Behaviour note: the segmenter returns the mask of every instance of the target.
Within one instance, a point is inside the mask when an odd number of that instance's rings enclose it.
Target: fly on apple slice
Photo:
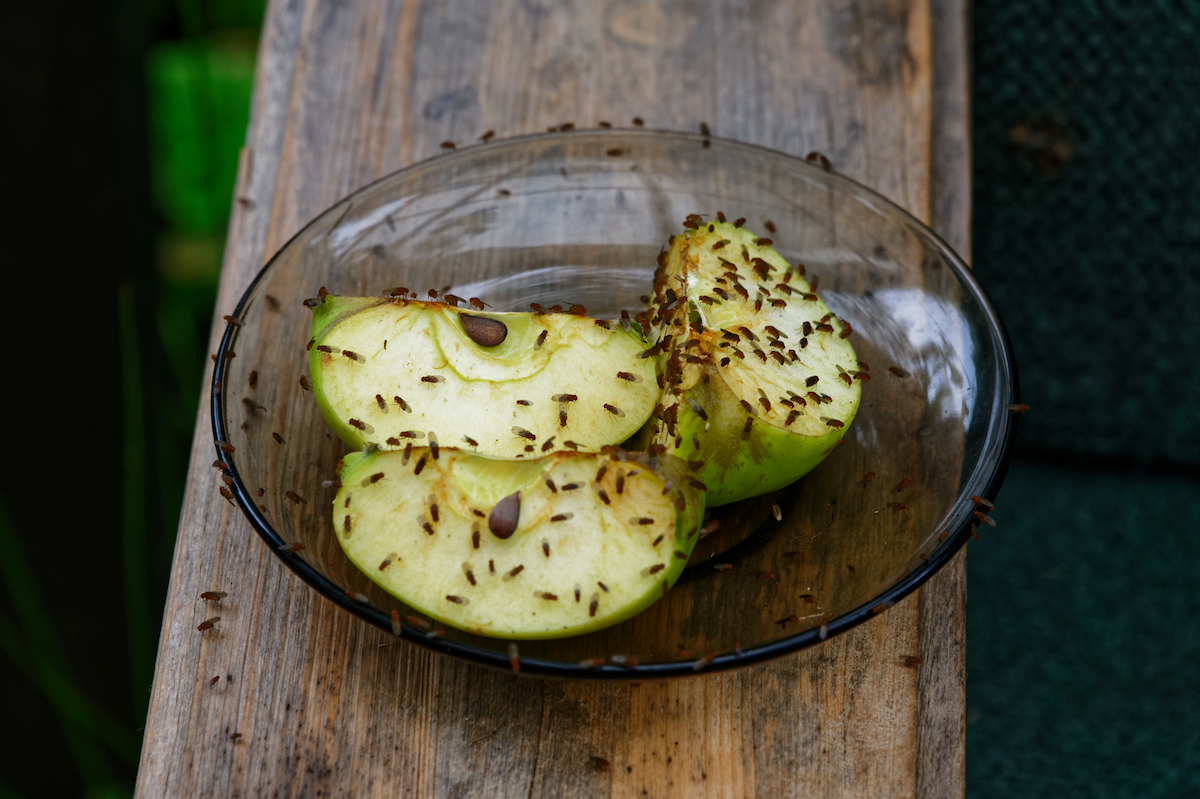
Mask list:
[[[707,487],[707,505],[714,506],[776,490],[816,468],[844,434],[855,416],[861,396],[861,380],[849,325],[835,316],[805,280],[803,268],[794,268],[764,240],[730,223],[700,224],[673,238],[669,252],[660,256],[651,308],[651,334],[666,386],[663,399],[641,440],[661,444],[671,453],[700,466],[696,473]]]
[[[343,441],[357,449],[370,443],[386,450],[399,450],[410,444],[466,448],[495,457],[525,458],[565,449],[592,451],[630,437],[648,418],[660,395],[653,360],[644,356],[647,345],[637,329],[572,314],[478,313],[441,303],[392,299],[341,297],[324,294],[310,302],[314,312],[310,362],[312,388],[324,417]]]
[[[340,544],[352,562],[380,586],[410,606],[446,624],[485,636],[521,639],[545,639],[586,633],[627,619],[662,597],[680,574],[697,540],[703,513],[703,493],[689,485],[684,464],[671,456],[652,457],[607,446],[604,453],[562,452],[534,460],[498,460],[458,450],[391,452],[353,453],[343,460],[340,489],[333,505],[333,521]]]

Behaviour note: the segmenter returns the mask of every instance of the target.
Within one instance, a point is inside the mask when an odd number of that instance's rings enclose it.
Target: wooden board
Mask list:
[[[965,790],[965,555],[960,555],[918,594],[849,633],[803,653],[737,672],[659,684],[594,686],[520,679],[432,655],[394,640],[318,598],[269,553],[239,513],[218,496],[206,403],[199,418],[137,784],[140,796],[512,796],[956,796]],[[489,128],[501,136],[640,116],[652,127],[693,130],[704,120],[716,134],[796,153],[820,150],[843,172],[902,204],[965,253],[969,208],[965,8],[961,2],[888,0],[700,5],[684,2],[559,3],[507,0],[487,4],[297,0],[271,3],[263,39],[251,127],[240,170],[216,317],[229,312],[260,264],[312,216],[370,180],[436,153],[442,140],[469,142]],[[205,589],[231,593],[215,612],[195,598]],[[218,611],[220,629],[201,637],[195,626]],[[904,657],[917,654],[923,663],[906,668]]]

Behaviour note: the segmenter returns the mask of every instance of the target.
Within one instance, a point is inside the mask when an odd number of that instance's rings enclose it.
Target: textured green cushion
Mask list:
[[[1200,517],[1200,482],[1192,476],[1164,476],[1035,464],[1025,459],[1014,464],[996,505],[997,528],[985,528],[978,543],[970,543],[968,586],[968,798],[1142,797],[1200,796],[1200,539],[1193,521]]]
[[[1200,512],[1200,288],[1200,1],[975,0],[973,14],[974,267],[1008,325],[1019,364],[1023,398],[1033,409],[1023,417],[1019,457],[998,499],[998,529],[985,528],[969,557],[967,795],[973,799],[1200,796],[1200,539],[1195,522]],[[1155,473],[1133,471],[1138,464],[1154,464]]]
[[[1018,357],[1024,400],[1034,409],[1023,419],[1022,448],[1200,464],[1200,149],[1200,2],[1129,1],[979,0],[973,4],[974,267],[1006,322]]]

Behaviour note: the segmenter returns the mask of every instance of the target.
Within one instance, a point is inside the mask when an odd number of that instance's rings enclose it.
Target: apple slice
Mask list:
[[[659,599],[678,578],[696,542],[703,513],[703,493],[690,485],[682,461],[607,447],[604,453],[559,452],[539,459],[499,460],[448,448],[348,454],[340,471],[342,485],[331,509],[338,540],[351,561],[380,586],[410,606],[448,625],[486,636],[525,639],[553,638],[584,633],[627,619]]]
[[[650,313],[651,335],[666,385],[663,401],[640,438],[665,446],[667,451],[700,466],[698,475],[707,487],[707,505],[714,506],[773,491],[803,476],[820,463],[841,438],[857,413],[865,371],[860,373],[848,325],[833,314],[804,278],[804,267],[794,268],[765,241],[737,225],[723,222],[704,224],[694,215],[660,258]]]
[[[653,360],[645,356],[646,343],[636,328],[571,314],[478,313],[442,303],[394,299],[340,297],[323,294],[308,302],[314,311],[310,357],[312,387],[324,417],[342,440],[357,450],[370,443],[386,450],[399,450],[410,444],[463,447],[496,457],[536,457],[545,452],[567,449],[590,451],[629,438],[647,420],[660,394]]]

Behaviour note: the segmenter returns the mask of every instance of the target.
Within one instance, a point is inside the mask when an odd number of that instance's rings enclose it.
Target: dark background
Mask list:
[[[997,503],[997,526],[970,546],[968,618],[968,795],[972,797],[1174,797],[1200,794],[1200,349],[1200,2],[977,0],[973,5],[974,269],[1010,328],[1027,404],[1018,455]],[[245,133],[263,0],[77,0],[54,8],[8,2],[0,12],[3,149],[10,210],[3,215],[10,361],[6,383],[10,449],[0,483],[0,797],[131,796],[196,410],[237,158]]]

